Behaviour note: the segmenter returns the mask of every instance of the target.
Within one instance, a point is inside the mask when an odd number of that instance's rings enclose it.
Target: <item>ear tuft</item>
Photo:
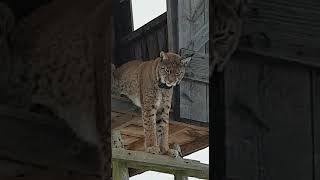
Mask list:
[[[167,60],[168,58],[165,52],[161,51],[160,54],[161,62],[163,60]]]
[[[190,57],[186,57],[188,58],[181,59],[181,64],[183,65],[187,65],[190,61],[192,58]]]

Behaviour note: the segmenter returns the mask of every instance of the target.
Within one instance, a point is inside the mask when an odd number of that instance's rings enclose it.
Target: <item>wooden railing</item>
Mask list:
[[[159,172],[172,174],[175,176],[175,180],[187,180],[187,177],[194,177],[204,179],[209,179],[209,165],[201,163],[198,161],[187,159],[179,158],[175,158],[165,155],[158,155],[144,152],[140,151],[136,151],[128,150],[124,149],[119,131],[113,133],[112,142],[113,142],[112,153],[112,164],[113,180],[129,180],[129,173],[128,168],[131,168],[143,171],[150,171],[150,170]]]
[[[156,155],[144,152],[138,151],[134,151],[126,150],[122,148],[112,148],[112,162],[113,180],[128,180],[129,178],[128,168],[132,168],[141,170],[146,171],[150,170],[159,172],[172,174],[175,176],[175,180],[184,180],[188,177],[194,177],[204,179],[208,179],[209,175],[209,166],[198,161],[188,159],[178,158],[173,158],[168,156],[162,155]]]

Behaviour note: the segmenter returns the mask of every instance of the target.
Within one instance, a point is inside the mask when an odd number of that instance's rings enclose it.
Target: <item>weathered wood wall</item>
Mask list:
[[[298,179],[313,180],[312,176],[314,168],[314,164],[313,160],[320,161],[314,152],[314,139],[313,125],[317,120],[314,119],[315,114],[312,110],[313,106],[318,103],[313,100],[312,87],[313,78],[312,74],[315,70],[300,66],[277,62],[277,60],[261,56],[244,53],[233,56],[233,61],[226,70],[226,79],[227,129],[227,172],[228,176],[238,179]]]
[[[320,6],[319,1],[287,0],[267,0],[265,1],[254,1],[250,4],[248,17],[245,19],[243,35],[238,50],[233,56],[222,77],[223,85],[220,89],[224,90],[225,106],[221,109],[226,111],[226,170],[227,178],[241,180],[263,180],[267,179],[278,180],[286,179],[309,180],[316,180],[320,178],[320,162],[319,139],[320,125],[319,86],[320,30],[320,16],[319,12]]]
[[[311,129],[313,138],[313,155],[314,175],[314,179],[319,179],[320,177],[320,102],[320,70],[318,70],[312,72],[311,81],[312,87],[311,85],[312,92],[312,96],[311,100],[312,104],[311,110],[312,114],[311,116],[312,124],[313,128]]]
[[[208,84],[209,80],[208,76],[209,72],[209,60],[208,56],[209,52],[209,0],[179,0],[177,4],[178,18],[177,16],[178,21],[176,25],[178,30],[178,47],[182,54],[191,51],[196,53],[192,59],[186,70],[186,74],[184,79],[180,84],[179,92],[180,96],[180,116],[182,119],[193,120],[207,123],[209,120],[209,93]]]
[[[243,39],[240,48],[276,57],[280,57],[287,60],[292,61],[315,65],[319,67],[320,62],[318,57],[320,56],[319,46],[320,36],[320,2],[316,0],[305,1],[303,0],[267,0],[263,1],[252,1],[249,7],[248,15],[244,22]]]

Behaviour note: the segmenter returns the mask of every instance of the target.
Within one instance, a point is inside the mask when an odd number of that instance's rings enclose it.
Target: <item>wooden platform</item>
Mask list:
[[[142,125],[142,120],[141,116],[140,109],[131,103],[128,99],[122,97],[118,97],[112,96],[112,130],[120,130],[124,142],[125,148],[129,150],[142,151],[144,150],[144,133]],[[191,124],[175,121],[170,118],[169,135],[169,143],[178,143],[181,147],[182,153],[184,156],[192,153],[204,148],[208,146],[209,141],[209,130],[207,126],[201,125]]]

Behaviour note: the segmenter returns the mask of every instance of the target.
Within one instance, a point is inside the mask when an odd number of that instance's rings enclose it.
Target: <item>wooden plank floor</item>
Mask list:
[[[144,132],[143,130],[140,109],[132,104],[128,99],[120,97],[112,97],[112,130],[120,130],[125,147],[127,150],[144,151]],[[198,126],[190,124],[170,120],[169,129],[169,143],[175,143],[180,144],[183,155],[187,155],[197,151],[204,148],[208,146],[209,135],[209,131],[208,127]]]

